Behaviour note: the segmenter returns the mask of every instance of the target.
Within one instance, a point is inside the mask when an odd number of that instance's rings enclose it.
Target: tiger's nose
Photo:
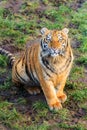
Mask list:
[[[54,53],[58,53],[58,50],[56,49],[52,49],[51,52]]]

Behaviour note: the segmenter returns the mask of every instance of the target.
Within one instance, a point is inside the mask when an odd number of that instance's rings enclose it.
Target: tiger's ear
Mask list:
[[[68,28],[64,28],[62,31],[66,34],[68,34],[69,30]]]
[[[40,32],[41,32],[42,36],[43,35],[48,31],[48,29],[44,27],[45,28],[42,28]]]

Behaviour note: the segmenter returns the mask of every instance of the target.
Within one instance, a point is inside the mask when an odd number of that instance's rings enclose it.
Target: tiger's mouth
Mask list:
[[[59,55],[60,57],[60,55],[63,56],[64,54],[64,50],[62,49],[49,49],[49,52],[50,56],[54,57]]]
[[[57,49],[47,48],[47,49],[42,51],[43,55],[43,57],[46,56],[54,57],[59,56],[64,56],[65,52],[65,50],[63,49]]]

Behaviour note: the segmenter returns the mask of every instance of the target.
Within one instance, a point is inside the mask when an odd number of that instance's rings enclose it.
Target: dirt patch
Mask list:
[[[76,111],[71,111],[72,119],[71,123],[72,121],[72,125],[78,124],[82,119],[82,117],[83,119],[85,115],[86,117],[87,113],[86,109],[80,108]]]
[[[16,1],[12,0],[8,0],[8,2],[6,4],[5,8],[10,10],[14,13],[17,13],[19,11],[21,4],[22,6],[23,1],[21,0],[14,0]]]
[[[9,129],[0,123],[0,130],[11,130]]]
[[[73,39],[71,42],[72,49],[73,48],[80,48],[81,44],[81,41],[76,40],[78,39]],[[76,55],[77,55],[77,54],[76,53]]]
[[[1,47],[6,50],[12,53],[18,53],[22,51],[24,50],[22,50],[17,47],[13,45],[7,45],[9,44],[5,45],[2,45]]]
[[[72,2],[70,6],[72,9],[77,11],[79,7],[80,8],[81,8],[83,4],[86,0],[74,0],[76,1]]]

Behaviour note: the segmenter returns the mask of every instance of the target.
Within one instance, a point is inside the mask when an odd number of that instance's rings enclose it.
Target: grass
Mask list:
[[[74,64],[69,77],[66,84],[66,91],[67,89],[72,90],[72,92],[80,89],[86,86],[86,83],[85,82],[81,82],[81,79],[85,78],[84,77],[84,66],[78,66],[75,64]]]
[[[65,124],[59,124],[60,128],[68,129],[71,130],[69,129],[74,130],[72,129],[77,130],[86,130],[82,124],[72,125],[71,126],[64,123]]]
[[[77,122],[77,124],[72,124],[72,121],[76,119],[79,120],[78,117],[73,117],[73,113],[76,113],[78,109],[82,109],[83,107],[86,111],[87,109],[87,86],[86,79],[87,75],[85,74],[84,73],[87,66],[87,2],[84,3],[81,8],[78,9],[78,11],[74,10],[71,6],[75,1],[69,0],[68,2],[64,1],[64,4],[61,0],[57,3],[52,1],[46,0],[42,0],[43,5],[39,1],[29,1],[23,0],[23,2],[18,11],[18,12],[14,13],[10,8],[4,8],[4,6],[0,7],[0,45],[4,43],[4,41],[9,40],[13,41],[10,43],[19,48],[24,48],[26,42],[29,40],[35,39],[39,34],[39,30],[43,27],[47,27],[50,29],[61,29],[65,27],[68,27],[70,31],[69,35],[72,39],[73,42],[77,45],[78,41],[80,43],[79,47],[74,49],[75,54],[77,54],[74,61],[73,67],[71,71],[70,75],[67,81],[65,90],[68,96],[68,98],[65,104],[63,109],[58,111],[59,112],[50,112],[48,107],[47,105],[43,100],[39,101],[39,100],[32,103],[32,105],[27,108],[29,103],[31,102],[27,101],[27,97],[23,95],[21,97],[19,93],[13,94],[13,98],[17,98],[14,100],[10,101],[4,97],[0,96],[0,122],[8,127],[13,130],[54,130],[58,129],[63,130],[69,129],[67,130],[86,130],[87,128],[84,124],[83,120],[83,118],[85,122],[87,119],[87,115],[83,116],[81,120],[81,118],[79,119],[83,122]],[[4,95],[4,91],[8,93],[9,89],[11,90],[13,86],[11,80],[11,75],[7,67],[7,65],[8,59],[4,56],[0,56],[0,77],[5,76],[5,79],[2,84],[0,81],[0,93]],[[20,112],[20,106],[24,110],[24,106],[28,112],[22,113],[25,111]],[[9,2],[6,0],[1,2],[4,4]],[[18,98],[16,94],[19,94],[19,98]],[[73,106],[75,105],[76,102],[78,106]],[[21,89],[21,93],[23,93]],[[8,95],[9,97],[12,95]]]
[[[18,17],[17,15],[10,14],[9,13],[8,11],[8,16],[6,17],[4,17],[4,15],[5,9],[1,8],[0,11],[1,9],[0,14],[0,29],[1,27],[0,33],[0,37],[2,37],[2,40],[7,39],[11,39],[11,37],[14,41],[14,45],[15,43],[17,47],[18,45],[19,47],[24,45],[29,38],[29,34],[35,33],[34,29],[33,31],[32,29],[36,27],[36,24],[35,19],[31,20],[30,22],[26,21],[27,20],[22,17],[23,16]],[[10,15],[11,15],[11,17],[9,16]]]
[[[57,29],[63,28],[64,23],[66,27],[67,26],[67,23],[69,18],[69,15],[68,15],[71,10],[70,10],[70,8],[67,7],[67,6],[61,5],[61,6],[59,6],[59,9],[57,9],[55,10],[55,9],[50,9],[45,12],[45,15],[47,15],[47,17],[49,17],[50,21],[49,20],[50,24],[48,22],[46,26],[51,29],[55,29],[56,28]],[[50,21],[53,21],[52,23]],[[64,16],[62,17],[62,16]],[[53,23],[54,22],[54,24]],[[67,15],[66,15],[67,14]]]
[[[84,55],[80,57],[76,60],[76,63],[82,65],[87,66],[87,56],[85,55]]]
[[[42,110],[47,109],[47,104],[40,101],[38,101],[33,104],[33,108],[36,109]]]
[[[12,103],[10,103],[6,101],[2,102],[0,104],[0,120],[1,120],[3,124],[10,126],[11,126],[12,123],[14,126],[14,122],[17,122],[18,121],[20,116],[19,117],[19,112],[18,114],[15,108],[12,109]]]
[[[78,25],[77,29],[72,29],[74,35],[75,34],[76,34],[74,38],[77,38],[80,42],[81,40],[81,45],[79,50],[84,53],[85,52],[87,51],[87,36],[86,38],[87,34],[87,28],[86,30],[87,26],[87,22],[86,19],[87,15],[86,10],[87,6],[87,2],[85,2],[83,6],[81,6],[83,7],[79,9],[78,12],[74,13],[73,17],[72,15],[73,19],[72,17],[72,22],[73,24],[77,24]]]
[[[0,67],[4,67],[3,68],[7,66],[7,57],[5,56],[0,55]]]
[[[71,94],[73,99],[78,102],[82,102],[83,100],[83,103],[86,99],[87,101],[87,88],[82,89],[84,90],[77,90]]]
[[[0,90],[3,90],[10,89],[10,88],[12,84],[11,78],[12,79],[10,75],[8,78],[7,76],[7,78],[2,85],[1,83],[0,86]],[[5,71],[5,73],[6,73],[6,72]]]

